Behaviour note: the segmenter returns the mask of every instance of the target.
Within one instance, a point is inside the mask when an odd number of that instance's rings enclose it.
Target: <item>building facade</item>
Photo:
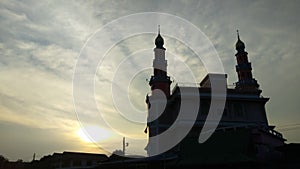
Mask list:
[[[171,93],[170,86],[171,82],[167,72],[167,61],[165,55],[164,41],[159,31],[155,44],[153,66],[153,74],[149,83],[151,90],[151,94],[146,96],[146,102],[148,106],[148,115],[147,132],[149,135],[149,140],[148,144],[145,148],[150,156],[158,152],[163,151],[163,146],[159,139],[151,139],[166,132],[177,120],[182,104],[199,104],[198,114],[191,129],[186,136],[173,148],[164,153],[178,158],[182,165],[208,164],[211,163],[244,162],[274,160],[281,157],[280,151],[276,151],[276,147],[282,146],[285,140],[281,134],[274,130],[275,126],[271,126],[268,122],[266,114],[265,105],[269,99],[262,96],[257,80],[255,80],[252,74],[252,67],[248,58],[248,54],[245,50],[245,44],[241,41],[238,31],[237,33],[238,39],[235,46],[237,51],[235,55],[237,63],[236,70],[238,76],[238,80],[233,87],[228,87],[226,83],[227,74],[209,74],[201,81],[197,87],[193,86],[183,85],[176,84]],[[211,108],[212,92],[211,83],[213,79],[223,81],[226,86],[226,98],[222,116],[220,121],[208,121],[208,113]],[[205,123],[218,123],[216,130],[207,141],[201,144],[198,141],[199,135]],[[189,108],[182,113],[189,114]],[[189,95],[188,99],[184,96]]]

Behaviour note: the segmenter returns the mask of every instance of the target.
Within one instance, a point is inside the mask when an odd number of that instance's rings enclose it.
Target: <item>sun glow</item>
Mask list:
[[[88,125],[90,126],[84,126],[78,129],[77,134],[79,136],[81,140],[88,143],[99,142],[103,141],[107,139],[112,135],[109,131],[102,128],[98,126],[92,125]]]

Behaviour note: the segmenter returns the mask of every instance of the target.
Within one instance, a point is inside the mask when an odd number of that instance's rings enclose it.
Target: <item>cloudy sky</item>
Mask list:
[[[300,61],[299,14],[297,10],[300,6],[299,1],[166,1],[51,1],[8,1],[2,0],[0,4],[0,130],[1,137],[0,146],[0,153],[11,160],[23,159],[30,160],[35,152],[38,158],[54,152],[71,151],[80,151],[101,153],[107,151],[92,143],[85,133],[97,133],[92,138],[97,141],[104,141],[102,145],[114,149],[120,149],[122,144],[120,133],[128,137],[129,144],[128,151],[134,153],[140,151],[141,143],[135,144],[134,137],[143,140],[147,137],[143,132],[145,124],[139,122],[131,123],[121,120],[124,115],[120,114],[117,108],[123,109],[126,105],[115,106],[114,102],[118,103],[118,99],[111,99],[113,93],[119,93],[124,90],[124,84],[130,81],[130,85],[125,85],[129,102],[141,115],[137,121],[145,117],[145,108],[144,99],[149,89],[146,79],[150,78],[155,34],[151,33],[157,31],[157,24],[147,27],[145,33],[123,38],[112,46],[106,46],[120,37],[122,32],[132,30],[141,23],[132,23],[125,26],[116,26],[107,33],[105,41],[96,35],[106,24],[121,17],[136,13],[151,12],[165,13],[179,17],[196,26],[210,40],[221,60],[225,71],[228,75],[228,84],[236,83],[237,77],[235,70],[235,55],[236,29],[240,30],[241,38],[245,43],[249,58],[252,63],[254,76],[261,86],[263,96],[271,98],[266,107],[269,123],[277,126],[277,130],[281,131],[289,142],[300,142],[300,130],[299,93]],[[170,73],[175,81],[188,83],[199,82],[207,72],[195,54],[177,38],[165,35],[165,42]],[[87,54],[103,55],[105,52],[105,57],[97,69],[95,81],[95,97],[98,107],[96,112],[87,105],[74,106],[73,83],[73,75],[76,64],[80,60],[86,67],[94,61]],[[168,23],[160,23],[162,35],[168,34]],[[196,79],[186,76],[187,66],[194,74]],[[116,92],[108,90],[113,80]],[[186,37],[194,36],[186,33]],[[135,70],[140,70],[134,75]],[[101,121],[99,116],[104,116]]]

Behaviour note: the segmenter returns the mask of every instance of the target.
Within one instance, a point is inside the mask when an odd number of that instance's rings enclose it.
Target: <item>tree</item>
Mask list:
[[[8,159],[1,155],[0,156],[0,169],[4,168],[6,162],[7,164],[8,160]]]
[[[8,159],[1,155],[0,156],[0,160],[1,164],[3,162],[8,162]]]

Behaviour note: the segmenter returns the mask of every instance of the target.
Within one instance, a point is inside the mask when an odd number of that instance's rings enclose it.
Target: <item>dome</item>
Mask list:
[[[244,51],[245,47],[245,45],[239,38],[236,44],[236,50],[239,51]]]
[[[245,46],[244,42],[241,41],[239,36],[239,32],[237,29],[237,33],[238,41],[236,43],[236,49],[239,53],[240,52],[244,51],[245,47]]]
[[[161,35],[159,33],[155,40],[155,42],[156,48],[165,49],[163,46],[164,45],[164,41]]]

